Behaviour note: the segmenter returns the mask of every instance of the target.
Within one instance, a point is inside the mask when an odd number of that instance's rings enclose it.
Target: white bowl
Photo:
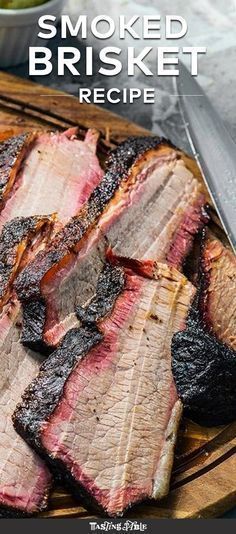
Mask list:
[[[44,4],[32,8],[16,9],[0,9],[0,67],[8,67],[17,65],[26,62],[28,59],[30,46],[46,46],[47,41],[44,39],[40,39],[37,34],[40,30],[38,26],[38,21],[39,17],[45,14],[55,15],[57,18],[60,16],[65,0],[50,0]]]

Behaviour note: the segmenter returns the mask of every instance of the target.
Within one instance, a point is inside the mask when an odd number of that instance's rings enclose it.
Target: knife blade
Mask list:
[[[224,229],[235,253],[236,253],[236,145],[229,134],[218,114],[213,107],[210,101],[196,80],[182,63],[180,63],[179,76],[175,78],[175,83],[185,130],[195,158],[199,166],[213,202]]]

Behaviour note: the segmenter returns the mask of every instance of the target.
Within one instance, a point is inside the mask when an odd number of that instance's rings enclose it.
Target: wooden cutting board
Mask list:
[[[188,421],[183,421],[177,448],[170,493],[167,498],[158,503],[151,502],[136,506],[127,515],[128,517],[143,518],[203,518],[218,517],[236,504],[236,423],[226,427],[216,428],[203,428]],[[112,146],[131,135],[140,135],[149,134],[146,130],[112,113],[89,104],[80,104],[76,98],[54,90],[31,83],[4,73],[0,73],[0,139],[28,130],[43,129],[63,129],[73,126],[80,126],[82,136],[86,128],[95,127],[101,131],[102,137],[100,148],[101,156],[105,153],[108,147]],[[65,489],[55,488],[50,501],[49,510],[40,516],[61,518],[72,517],[87,519],[92,516],[77,502],[70,495]]]

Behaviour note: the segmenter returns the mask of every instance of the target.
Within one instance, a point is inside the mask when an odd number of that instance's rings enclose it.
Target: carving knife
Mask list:
[[[196,80],[182,63],[180,63],[179,70],[179,76],[175,78],[175,83],[177,92],[179,99],[180,110],[183,118],[185,130],[195,158],[199,166],[213,202],[224,229],[235,253],[236,253],[236,145],[229,134],[218,114],[213,107],[210,101]]]

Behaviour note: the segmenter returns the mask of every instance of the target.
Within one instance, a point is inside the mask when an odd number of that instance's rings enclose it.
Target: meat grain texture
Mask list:
[[[0,318],[1,373],[0,378],[0,408],[1,412],[0,427],[0,508],[12,513],[32,514],[43,508],[46,504],[49,490],[51,486],[52,478],[44,463],[22,439],[16,432],[13,426],[11,417],[14,410],[30,380],[36,376],[40,363],[40,358],[30,351],[25,349],[20,342],[20,312],[18,302],[13,302],[5,307]]]
[[[72,216],[76,214],[99,182],[103,174],[96,157],[97,132],[89,130],[83,142],[76,138],[77,129],[72,129],[62,133],[46,133],[36,134],[27,151],[24,150],[24,158],[20,167],[18,165],[15,185],[12,189],[10,199],[9,197],[0,215],[0,230],[7,222],[16,217],[26,217],[38,215],[49,215],[56,212],[59,222],[65,224]]]
[[[16,405],[28,384],[37,374],[42,358],[23,346],[20,341],[22,318],[20,307],[15,298],[13,283],[18,272],[33,258],[37,251],[42,250],[55,230],[55,216],[40,215],[58,211],[58,224],[63,225],[81,206],[103,175],[96,154],[97,133],[89,131],[84,142],[77,140],[74,129],[61,134],[42,134],[30,136],[24,135],[6,141],[0,145],[1,158],[0,175],[3,199],[0,217],[0,347],[2,367],[0,385],[0,402],[2,413],[0,439],[0,507],[4,514],[34,514],[46,506],[52,478],[45,464],[14,430],[11,417]]]
[[[23,342],[32,348],[48,351],[48,348],[56,347],[68,329],[76,325],[76,320],[74,311],[78,305],[84,305],[94,294],[99,274],[104,266],[104,250],[108,240],[115,252],[128,257],[155,259],[166,262],[181,269],[185,258],[191,248],[194,236],[207,220],[207,216],[204,210],[205,198],[198,180],[195,176],[198,172],[191,161],[168,142],[159,138],[130,138],[119,146],[110,156],[106,173],[100,184],[97,186],[79,215],[73,218],[55,238],[45,251],[37,255],[34,261],[26,268],[18,279],[16,289],[24,310]]]
[[[104,292],[106,302],[102,304],[102,287],[105,282],[107,271],[101,280],[98,296],[81,316],[82,329],[73,329],[67,333],[59,349],[50,356],[42,366],[39,374],[26,391],[14,415],[14,423],[18,431],[62,473],[76,494],[85,498],[85,502],[96,507],[110,516],[118,516],[135,503],[150,498],[158,499],[166,495],[168,491],[177,431],[182,409],[171,373],[171,341],[173,333],[184,328],[187,315],[196,290],[178,271],[163,264],[151,262],[130,261],[129,266],[109,278],[111,284],[115,283],[117,295],[111,307],[111,299],[106,299],[107,285]],[[92,320],[101,316],[100,310],[106,311],[106,318],[98,321],[98,331]],[[89,350],[87,339],[91,344],[94,337],[94,342]]]
[[[209,329],[216,337],[230,348],[236,351],[236,258],[232,251],[228,248],[224,247],[220,241],[215,239],[206,239],[203,249],[201,261],[202,290],[201,301],[201,308],[204,320]]]

